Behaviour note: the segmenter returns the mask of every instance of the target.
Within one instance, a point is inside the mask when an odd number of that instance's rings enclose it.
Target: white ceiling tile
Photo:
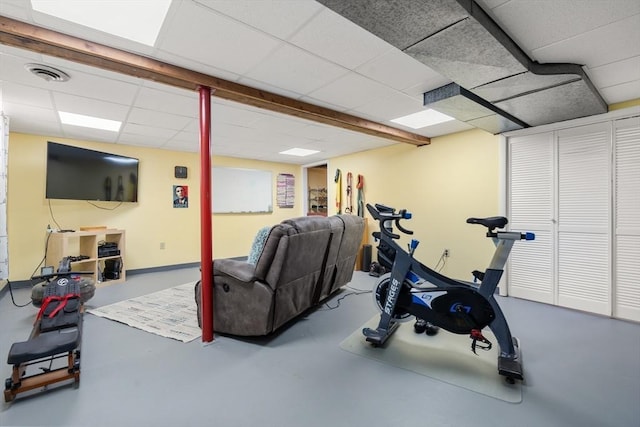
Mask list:
[[[145,109],[137,108],[133,108],[130,112],[127,118],[127,122],[129,123],[166,129],[177,130],[181,130],[190,123],[194,119],[184,116]]]
[[[211,107],[212,126],[216,126],[219,124],[224,123],[233,125],[246,126],[252,125],[257,121],[264,117],[261,113],[250,110],[243,109],[241,106],[235,107],[228,105],[224,105],[217,102],[218,100],[214,98]]]
[[[530,51],[562,41],[599,28],[625,19],[636,14],[640,14],[640,2],[635,0],[592,1],[578,0],[555,0],[553,1],[510,1],[491,9],[485,8],[490,15],[499,22],[508,22],[501,27],[526,51]],[[480,0],[480,5],[487,2]]]
[[[356,116],[361,116],[366,115],[372,117],[376,117],[378,121],[386,121],[424,110],[422,98],[416,96],[412,97],[400,92],[388,93],[373,100],[352,110],[346,112]]]
[[[358,73],[398,90],[402,90],[431,81],[449,81],[436,72],[407,54],[394,48],[364,64],[356,69]]]
[[[9,17],[25,21],[29,19],[31,10],[29,3],[24,0],[2,0],[0,3],[0,14]]]
[[[347,110],[348,108],[344,106],[337,105],[327,102],[308,96],[303,96],[300,100],[310,104],[336,111],[343,112]]]
[[[160,50],[207,64],[238,74],[244,74],[262,60],[270,52],[277,47],[280,41],[274,38],[202,6],[189,2],[182,2],[180,6],[180,13],[174,17],[169,28],[165,32],[165,36],[159,44]],[[241,52],[237,51],[240,45],[242,48]]]
[[[50,92],[44,89],[13,83],[10,81],[0,81],[0,98],[12,99],[18,101],[18,103],[37,107],[45,108],[50,110],[53,109],[52,100]]]
[[[555,62],[565,62],[581,64],[591,68],[640,55],[640,13],[613,24],[610,24],[565,40],[532,51],[532,58],[542,63]]]
[[[380,55],[391,48],[389,44],[373,35],[357,25],[328,9],[325,9],[317,15],[295,35],[289,39],[290,42],[310,52],[350,69],[353,69],[366,62]]]
[[[166,63],[189,70],[201,73],[210,76],[234,82],[238,80],[240,76],[240,74],[223,69],[215,66],[210,63],[206,63],[200,62],[201,58],[197,61],[192,59],[186,58],[177,54],[162,51],[158,50],[154,55],[154,58]]]
[[[135,100],[135,106],[140,108],[158,111],[186,117],[197,118],[199,115],[199,104],[197,94],[183,90],[181,96],[176,94],[144,87],[140,89]]]
[[[612,104],[640,98],[640,79],[636,79],[636,80],[607,87],[600,89],[600,93],[608,104]]]
[[[123,144],[140,146],[151,147],[158,147],[162,146],[166,143],[166,139],[159,140],[158,138],[154,138],[142,133],[131,133],[125,132],[120,134],[118,139],[118,143]],[[140,129],[134,129],[135,131],[140,132]]]
[[[128,134],[141,135],[149,138],[149,145],[160,145],[174,136],[175,136],[178,131],[173,129],[161,128],[154,126],[143,125],[129,122],[122,127],[120,132],[123,134]]]
[[[112,143],[116,141],[118,136],[118,132],[112,132],[103,130],[86,128],[82,127],[67,125],[62,125],[63,133],[66,138],[90,141],[107,142]]]
[[[111,120],[124,121],[129,110],[128,106],[101,101],[90,98],[55,92],[54,91],[53,96],[55,107],[60,111],[97,117]]]
[[[417,131],[420,134],[429,137],[434,137],[465,131],[475,128],[467,123],[456,120],[452,121],[446,122],[431,126],[426,127]],[[416,131],[411,129],[407,128],[407,130]]]
[[[212,9],[246,24],[273,35],[281,39],[286,39],[303,25],[323,7],[313,0],[276,0],[266,1],[244,0],[195,0],[195,2]]]
[[[51,109],[9,102],[3,98],[2,109],[4,114],[9,117],[10,121],[9,128],[13,132],[31,133],[32,128],[35,134],[46,134],[47,130],[51,136],[61,135],[61,129],[57,114]]]
[[[348,71],[345,69],[295,47],[287,45],[283,45],[270,55],[256,67],[246,74],[247,77],[281,87],[300,94],[306,94],[334,80]]]
[[[640,79],[640,56],[635,57],[585,70],[594,84],[598,87],[603,88]]]
[[[397,92],[383,85],[365,77],[355,73],[349,73],[334,81],[310,93],[310,97],[349,109],[351,109],[367,103],[382,96],[390,95]]]
[[[300,93],[285,89],[284,88],[246,77],[241,77],[238,81],[240,84],[263,91],[295,99],[299,98],[301,95]]]
[[[133,41],[88,27],[81,25],[40,12],[31,10],[30,13],[34,23],[40,26],[53,29],[58,32],[68,35],[73,36],[104,45],[128,51],[136,51],[149,57],[153,52],[153,48],[147,45]]]

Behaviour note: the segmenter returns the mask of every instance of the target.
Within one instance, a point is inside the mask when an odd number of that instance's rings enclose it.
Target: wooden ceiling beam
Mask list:
[[[301,118],[403,143],[407,143],[418,146],[430,144],[429,138],[372,121],[301,101],[190,70],[136,54],[78,38],[6,17],[0,15],[0,43],[134,77],[153,81],[193,91],[202,86],[211,88],[213,96]]]

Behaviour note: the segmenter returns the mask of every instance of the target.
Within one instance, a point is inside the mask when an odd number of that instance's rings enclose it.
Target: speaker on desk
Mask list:
[[[362,264],[361,271],[369,272],[370,268],[372,253],[372,246],[369,244],[364,244],[362,250],[363,248]]]

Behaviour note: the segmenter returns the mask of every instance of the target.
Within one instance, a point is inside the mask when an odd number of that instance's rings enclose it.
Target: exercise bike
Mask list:
[[[406,252],[394,241],[401,237],[393,232],[393,224],[403,233],[411,235],[412,231],[403,228],[399,221],[411,219],[412,215],[404,209],[397,211],[391,207],[379,204],[373,206],[367,203],[367,209],[375,220],[379,222],[380,230],[372,233],[378,242],[378,263],[392,272],[380,281],[375,290],[374,297],[381,314],[377,328],[364,328],[363,333],[367,341],[374,346],[382,346],[402,323],[415,317],[417,321],[415,327],[416,332],[426,331],[428,335],[433,335],[441,328],[455,334],[468,334],[472,340],[471,349],[475,353],[476,349],[489,350],[493,345],[482,333],[482,329],[488,326],[495,336],[499,346],[498,371],[510,385],[523,378],[520,347],[517,338],[512,337],[508,324],[494,296],[495,291],[504,270],[505,263],[516,240],[535,240],[535,234],[497,230],[505,227],[509,221],[505,217],[469,218],[466,223],[484,225],[487,229],[486,236],[493,239],[496,249],[489,266],[484,272],[476,271],[472,273],[477,282],[466,282],[447,277],[424,265],[413,257],[419,241],[412,239]]]

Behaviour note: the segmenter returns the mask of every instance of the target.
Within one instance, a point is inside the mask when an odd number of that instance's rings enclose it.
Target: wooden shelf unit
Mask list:
[[[49,238],[46,259],[46,266],[53,266],[56,271],[60,262],[65,256],[88,256],[89,258],[78,261],[71,262],[72,271],[93,271],[92,277],[96,286],[104,286],[117,283],[123,283],[126,279],[126,273],[124,264],[125,248],[125,231],[116,229],[102,229],[94,231],[60,232],[53,232]],[[118,279],[105,279],[100,273],[104,271],[105,260],[121,259],[122,269]],[[103,242],[115,242],[121,254],[113,256],[98,257],[98,245]]]
[[[327,188],[309,188],[308,191],[309,196],[308,203],[308,211],[307,215],[312,215],[327,216]]]

